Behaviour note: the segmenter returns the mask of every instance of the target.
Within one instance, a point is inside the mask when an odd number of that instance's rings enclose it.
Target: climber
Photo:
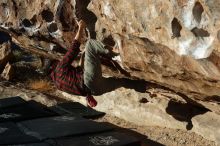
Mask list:
[[[99,57],[99,55],[103,54],[111,56],[114,56],[115,54],[112,50],[108,49],[106,49],[102,43],[96,40],[90,39],[87,41],[84,52],[85,52],[84,67],[74,67],[71,65],[75,58],[76,58],[80,51],[80,47],[82,35],[84,30],[86,26],[85,22],[81,19],[78,23],[79,28],[78,29],[77,33],[73,41],[72,47],[69,49],[60,62],[53,63],[50,67],[50,75],[55,84],[57,88],[68,93],[86,96],[87,102],[90,107],[94,107],[97,105],[97,101],[94,99],[92,95],[93,95],[100,92],[103,83],[102,82],[102,78],[101,65]]]

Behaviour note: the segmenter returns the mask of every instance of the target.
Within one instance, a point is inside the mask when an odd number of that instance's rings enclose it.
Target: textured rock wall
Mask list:
[[[0,75],[4,69],[4,68],[8,62],[12,59],[12,52],[10,47],[11,47],[10,43],[5,43],[1,45],[0,50]]]
[[[128,1],[124,0],[120,1],[112,0],[107,0],[99,2],[94,0],[90,5],[91,9],[95,12],[99,19],[100,26],[106,28],[112,33],[118,33],[124,35],[132,35],[137,36],[140,38],[147,38],[156,43],[159,43],[164,45],[175,51],[178,55],[186,55],[191,56],[196,59],[207,58],[212,52],[215,48],[214,44],[219,43],[217,35],[219,27],[219,11],[218,6],[220,2],[216,0],[212,1],[206,1],[202,0],[198,1],[194,0],[173,0],[169,1],[167,0],[163,1],[161,0],[157,1],[149,0],[148,1],[144,0],[137,1],[131,0]]]
[[[220,94],[220,80],[219,52],[220,42],[219,38],[220,22],[220,1],[216,0],[211,1],[205,0],[156,0],[158,1],[150,0],[119,0],[121,1],[113,0],[96,1],[92,0],[88,8],[95,13],[98,19],[96,24],[96,28],[99,39],[106,39],[113,38],[120,52],[123,67],[133,75],[143,79],[150,80],[157,82],[186,91],[189,93],[201,94],[195,98],[205,101],[215,101],[217,104],[217,111],[219,111],[219,96],[213,96]],[[208,102],[204,103],[201,101],[201,103],[207,106],[211,106]]]
[[[3,0],[0,3],[0,27],[11,31],[19,35],[26,35],[31,42],[29,46],[49,51],[63,50],[69,47],[77,29],[76,20],[82,18],[87,21],[89,33],[92,38],[96,37],[109,45],[117,47],[120,54],[119,60],[123,68],[130,73],[132,77],[153,81],[169,87],[175,90],[180,91],[189,95],[193,94],[190,99],[200,103],[213,110],[220,113],[219,103],[220,87],[220,55],[219,51],[220,41],[220,4],[219,0],[159,0],[103,0],[101,1],[95,0]],[[24,39],[22,43],[30,43]]]

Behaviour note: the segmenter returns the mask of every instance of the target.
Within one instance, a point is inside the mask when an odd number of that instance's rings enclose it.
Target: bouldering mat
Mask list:
[[[30,131],[36,133],[38,133],[44,139],[61,137],[75,135],[82,135],[91,133],[95,133],[113,130],[113,127],[106,123],[98,123],[93,121],[78,117],[68,116],[57,116],[59,117],[54,117],[37,119],[33,120],[25,121],[18,123],[20,124],[24,127],[25,127]]]
[[[15,144],[32,143],[40,141],[35,137],[25,134],[17,125],[11,122],[8,122],[4,123],[0,123],[0,145],[10,145]]]
[[[60,146],[97,146],[140,146],[140,141],[136,138],[132,136],[119,132],[115,131],[113,132],[108,132],[97,134],[92,134],[84,136],[68,138],[64,138],[56,140],[54,140],[57,145]]]
[[[66,103],[61,103],[57,105],[50,108],[52,110],[58,113],[59,114],[64,115],[68,115],[81,116],[85,118],[95,118],[100,117],[105,115],[105,113],[97,111],[89,107],[87,107],[77,102],[64,102]]]
[[[57,116],[58,114],[46,108],[46,107],[41,104],[34,101],[28,101],[23,104],[19,104],[11,107],[3,108],[0,111],[0,122],[12,121],[16,122],[26,120],[43,117],[53,116]]]
[[[25,100],[20,97],[16,96],[17,97],[12,97],[0,99],[0,109],[13,106],[16,105],[22,104],[26,102]]]

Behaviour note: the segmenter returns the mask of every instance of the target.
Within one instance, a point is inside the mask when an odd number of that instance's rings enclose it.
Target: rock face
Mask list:
[[[101,96],[96,96],[95,99],[99,102],[95,109],[123,119],[132,123],[143,126],[160,126],[177,129],[189,130],[198,134],[202,136],[207,139],[215,142],[217,146],[220,144],[219,138],[220,130],[219,123],[220,125],[220,115],[203,109],[197,109],[199,108],[192,105],[181,102],[183,103],[177,103],[169,98],[170,97],[174,98],[174,96],[176,100],[181,100],[181,97],[175,93],[168,91],[160,89],[155,89],[152,91],[148,90],[149,93],[142,93],[136,91],[132,89],[118,88],[117,90],[104,94]],[[86,98],[76,96],[63,92],[63,94],[67,100],[79,102],[87,106]]]
[[[5,67],[5,68],[0,76],[4,79],[8,81],[12,80],[13,78],[14,73],[14,69],[12,65],[8,63],[7,64]]]
[[[5,0],[0,2],[0,26],[12,32],[16,32],[16,35],[26,34],[32,42],[31,46],[49,51],[53,50],[63,50],[63,48],[69,47],[77,29],[76,20],[82,18],[87,21],[89,33],[92,38],[96,37],[111,46],[117,47],[120,53],[119,59],[122,66],[133,78],[137,78],[155,82],[189,95],[190,101],[199,103],[220,114],[219,98],[220,92],[220,55],[219,51],[220,43],[220,4],[219,0],[158,0],[135,0],[104,0],[100,1],[94,0],[64,0],[60,1],[54,0]],[[22,43],[30,43],[28,41]]]
[[[184,0],[178,0],[164,1],[160,0],[156,2],[152,0],[148,1],[144,0],[141,0],[137,2],[133,0],[128,0],[130,1],[123,0],[119,2],[115,0],[107,0],[100,2],[94,0],[90,5],[90,7],[95,13],[98,17],[99,31],[100,27],[108,30],[110,34],[117,33],[123,35],[129,38],[128,34],[129,35],[136,36],[139,38],[147,38],[151,41],[168,47],[172,50],[181,55],[191,56],[196,59],[201,59],[209,57],[213,50],[215,49],[214,44],[219,43],[217,36],[219,25],[218,8],[215,7],[219,4],[219,1],[215,0],[211,2],[202,0],[200,1],[192,0],[188,1]]]
[[[0,74],[4,69],[4,68],[8,62],[8,60],[9,62],[12,56],[11,46],[10,43],[5,43],[1,45],[0,50]]]
[[[216,0],[212,1],[196,1],[192,0],[188,1],[183,0],[167,1],[151,1],[142,0],[138,1],[128,0],[130,1],[124,0],[118,1],[114,0],[96,1],[95,0],[90,3],[89,8],[95,13],[98,18],[96,25],[100,40],[111,36],[114,40],[119,49],[123,65],[133,75],[147,80],[151,80],[179,88],[187,91],[201,93],[208,96],[219,95],[220,89],[219,78],[220,76],[218,60],[220,43],[218,35],[220,27],[220,20],[219,18],[220,12],[218,7],[220,2]],[[201,97],[202,101],[205,98]]]

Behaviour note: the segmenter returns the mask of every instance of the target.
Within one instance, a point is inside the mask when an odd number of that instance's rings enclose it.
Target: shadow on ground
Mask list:
[[[177,120],[179,121],[183,121],[188,122],[188,123],[186,127],[187,130],[191,130],[193,128],[192,119],[195,116],[204,114],[209,111],[209,110],[204,107],[200,107],[193,105],[189,103],[181,103],[170,100],[168,104],[168,107],[166,108],[166,112],[171,115]]]
[[[133,130],[119,127],[110,123],[107,123],[112,126],[117,130],[115,131],[118,131],[123,133],[127,133],[125,134],[136,137],[139,141],[140,139],[141,145],[142,146],[164,146],[164,145],[149,139],[146,135],[143,135],[134,131]]]

